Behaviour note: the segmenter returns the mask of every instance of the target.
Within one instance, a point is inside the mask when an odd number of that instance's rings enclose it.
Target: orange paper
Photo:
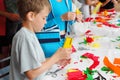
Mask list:
[[[105,9],[104,14],[105,17],[106,15],[107,17],[108,13]]]
[[[120,64],[120,58],[115,58],[114,60],[114,64]]]
[[[120,76],[120,68],[117,66],[116,66],[109,61],[108,57],[105,56],[103,61],[105,65],[113,71],[115,71],[113,72]]]
[[[102,27],[102,24],[97,24],[97,27]]]

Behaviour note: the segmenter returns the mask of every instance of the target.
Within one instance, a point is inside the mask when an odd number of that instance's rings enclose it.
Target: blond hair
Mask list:
[[[31,11],[37,13],[39,13],[42,9],[43,11],[44,7],[48,7],[49,10],[51,10],[51,8],[48,0],[18,0],[18,10],[21,17],[21,19],[25,20],[26,18],[27,13]]]

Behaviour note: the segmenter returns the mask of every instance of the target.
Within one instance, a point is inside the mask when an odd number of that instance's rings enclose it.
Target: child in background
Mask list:
[[[71,49],[70,48],[64,49],[66,48],[59,48],[53,56],[47,60],[45,60],[45,57],[42,49],[39,44],[38,40],[35,34],[35,32],[39,32],[43,27],[46,22],[46,18],[50,11],[50,5],[48,1],[49,0],[19,0],[18,3],[18,7],[19,13],[22,19],[22,24],[23,26],[15,35],[12,42],[11,58],[10,67],[10,80],[41,80],[43,76],[44,78],[45,71],[49,69],[53,65],[61,60],[67,59],[70,58]]]
[[[84,18],[84,19],[90,17],[91,13],[90,5],[91,6],[93,6],[97,4],[98,2],[98,0],[78,0],[81,4],[82,2],[82,7],[79,9],[82,11]]]

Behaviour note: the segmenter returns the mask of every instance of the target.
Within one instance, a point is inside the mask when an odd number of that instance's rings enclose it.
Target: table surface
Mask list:
[[[100,62],[98,66],[93,69],[96,70],[100,72],[107,80],[120,80],[120,77],[117,76],[117,74],[108,72],[107,74],[106,72],[101,70],[102,67],[105,66],[103,62],[104,57],[107,56],[111,63],[113,63],[115,57],[116,58],[120,58],[120,39],[119,41],[120,28],[113,28],[104,26],[101,28],[97,27],[95,23],[94,25],[93,22],[85,22],[83,23],[75,23],[74,26],[75,27],[74,30],[75,34],[73,38],[73,43],[72,43],[74,47],[76,50],[76,52],[72,53],[71,56],[71,63],[69,64],[63,69],[57,72],[57,77],[53,77],[50,75],[45,75],[44,79],[42,80],[65,80],[67,79],[67,75],[66,74],[69,68],[70,69],[78,69],[82,71],[84,70],[92,64],[93,64],[93,61],[90,59],[84,59],[79,57],[86,53],[90,53],[94,55],[95,56],[99,57],[98,60]],[[87,31],[90,30],[90,37],[94,38],[94,41],[92,43],[88,44],[82,43],[86,37],[85,32]],[[120,20],[118,17],[110,21],[112,23],[120,23],[116,21]],[[57,65],[54,65],[53,68],[50,69],[50,71],[54,71],[59,68],[58,67]],[[96,77],[96,74],[94,74],[93,77]],[[115,76],[117,77],[112,77]]]

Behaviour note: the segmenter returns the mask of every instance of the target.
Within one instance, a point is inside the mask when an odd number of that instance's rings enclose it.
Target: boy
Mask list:
[[[39,32],[43,27],[46,22],[46,18],[48,14],[50,11],[50,6],[48,0],[19,0],[18,3],[18,8],[20,15],[22,19],[23,26],[16,34],[13,39],[12,45],[11,56],[11,61],[10,76],[10,80],[41,80],[45,73],[45,71],[49,69],[54,64],[64,59],[66,59],[70,57],[71,49],[67,49],[61,48],[50,58],[47,60],[45,60],[45,57],[43,52],[39,44],[38,40],[35,35],[35,32]]]

